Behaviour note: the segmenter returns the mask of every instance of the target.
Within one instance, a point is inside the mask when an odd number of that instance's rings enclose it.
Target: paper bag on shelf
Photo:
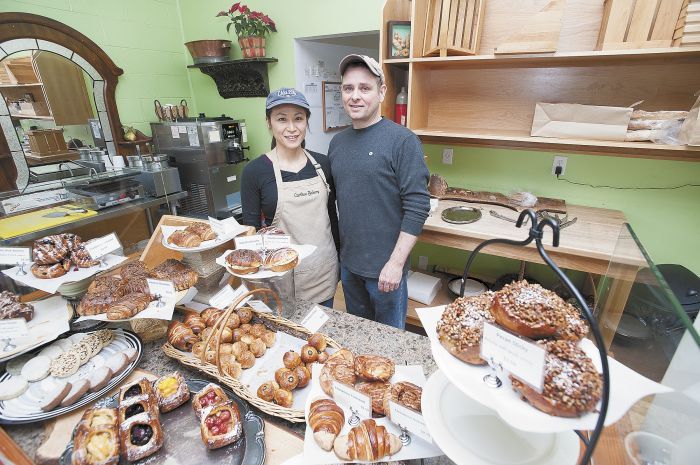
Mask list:
[[[541,103],[536,103],[531,132],[531,136],[580,139],[606,140],[613,141],[624,141],[633,109],[632,107],[616,107],[558,103]]]
[[[695,95],[698,97],[685,120],[680,130],[678,137],[680,143],[682,144],[700,146],[700,90]]]

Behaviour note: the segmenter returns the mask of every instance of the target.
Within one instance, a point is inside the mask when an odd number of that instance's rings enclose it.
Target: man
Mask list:
[[[352,120],[352,126],[335,136],[329,145],[329,156],[336,189],[341,241],[341,277],[347,309],[350,313],[403,329],[407,311],[407,284],[408,258],[429,212],[428,173],[419,139],[409,130],[380,116],[380,104],[385,99],[386,87],[380,65],[370,57],[362,55],[349,55],[340,62],[341,89],[344,108]]]

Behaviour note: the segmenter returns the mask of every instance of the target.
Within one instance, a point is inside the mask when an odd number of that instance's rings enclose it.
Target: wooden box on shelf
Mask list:
[[[422,56],[474,55],[478,53],[480,38],[484,15],[485,0],[429,0],[416,5],[416,16],[425,16],[425,27],[418,31],[417,34],[423,33],[423,37],[417,36],[421,40],[414,43],[422,44]]]
[[[33,130],[27,131],[31,150],[33,156],[48,156],[68,152],[68,149],[65,141],[63,137],[63,129],[42,129],[40,130]]]
[[[46,102],[38,101],[33,101],[31,102],[20,102],[20,111],[23,116],[51,116]]]
[[[684,4],[686,0],[650,0],[635,2],[628,0],[605,0],[603,15],[597,46],[597,50],[609,50],[671,47]]]
[[[31,57],[25,57],[8,60],[5,65],[9,78],[11,84],[24,84],[37,83],[40,81],[37,77],[33,66]]]

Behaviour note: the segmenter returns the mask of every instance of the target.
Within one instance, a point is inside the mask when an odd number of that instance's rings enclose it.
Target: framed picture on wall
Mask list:
[[[388,49],[387,54],[388,58],[409,58],[410,54],[410,43],[411,21],[390,21],[387,23],[388,31],[387,37],[388,37],[387,45]]]

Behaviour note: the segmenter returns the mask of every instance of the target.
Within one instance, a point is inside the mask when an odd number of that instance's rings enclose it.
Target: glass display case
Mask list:
[[[605,428],[594,455],[594,463],[610,465],[688,465],[700,463],[700,338],[698,334],[699,322],[696,317],[700,304],[700,283],[697,276],[679,265],[655,265],[630,226],[626,224],[621,233],[606,275],[599,281],[595,311],[610,356],[640,374],[673,389],[672,392],[648,396],[635,403],[620,421]]]

